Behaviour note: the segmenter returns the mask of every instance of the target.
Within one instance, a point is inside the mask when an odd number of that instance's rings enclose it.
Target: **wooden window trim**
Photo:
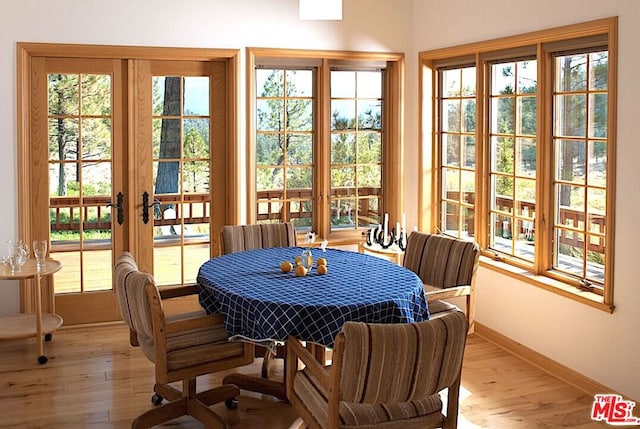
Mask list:
[[[534,274],[524,271],[524,267],[512,261],[497,261],[491,252],[484,251],[481,265],[574,300],[608,312],[613,312],[615,212],[615,175],[617,116],[617,61],[618,53],[617,38],[618,17],[610,17],[592,21],[452,47],[420,52],[418,66],[420,102],[419,107],[419,226],[421,230],[435,231],[439,221],[439,163],[437,141],[436,93],[437,71],[443,65],[449,67],[469,65],[469,58],[474,56],[477,74],[477,103],[476,120],[477,140],[476,153],[482,154],[477,163],[477,179],[486,177],[489,169],[484,124],[487,113],[485,89],[481,82],[487,72],[488,59],[494,59],[498,55],[521,52],[534,48],[537,53],[539,74],[542,78],[538,83],[538,140],[544,148],[551,135],[552,123],[550,116],[552,105],[549,88],[553,83],[551,72],[552,56],[560,49],[586,49],[606,41],[609,53],[609,84],[607,128],[608,132],[607,159],[607,179],[606,264],[603,295],[578,289],[575,282],[554,272],[546,272],[542,267],[550,266],[551,250],[551,228],[543,227],[540,219],[536,219],[536,229],[539,233],[539,242],[536,246]],[[476,237],[482,249],[486,248],[488,238],[486,182],[476,179]],[[538,195],[545,195],[544,200],[539,202],[544,213],[552,213],[552,193],[549,189],[551,174],[550,153],[543,152],[542,161],[544,165],[537,180]]]

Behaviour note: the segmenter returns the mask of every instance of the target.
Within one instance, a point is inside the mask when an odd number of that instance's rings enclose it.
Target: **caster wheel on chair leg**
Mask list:
[[[236,409],[237,409],[238,404],[238,400],[235,398],[232,398],[225,400],[225,404],[226,408],[231,410]]]
[[[162,402],[164,399],[163,397],[157,394],[154,394],[151,399],[152,404],[155,406],[159,406]]]
[[[52,340],[52,333],[46,333],[44,337],[44,340],[48,342]]]
[[[44,364],[47,363],[48,359],[46,356],[43,355],[38,357],[38,361],[40,364]]]

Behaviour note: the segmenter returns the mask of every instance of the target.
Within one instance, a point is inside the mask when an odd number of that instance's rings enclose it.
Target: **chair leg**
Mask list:
[[[207,428],[221,428],[226,429],[230,427],[223,419],[204,404],[195,398],[191,398],[187,400],[187,413],[199,421]]]
[[[222,386],[202,392],[196,394],[196,398],[203,403],[208,406],[234,398],[240,395],[240,389],[236,386],[232,384],[227,384]]]
[[[187,398],[182,398],[180,399],[150,410],[137,417],[133,422],[131,426],[132,429],[146,429],[184,415],[187,413]]]

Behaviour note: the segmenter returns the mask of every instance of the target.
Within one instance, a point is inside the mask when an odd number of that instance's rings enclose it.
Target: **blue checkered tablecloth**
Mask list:
[[[387,260],[369,255],[329,248],[324,253],[319,249],[312,249],[314,258],[323,257],[327,259],[328,274],[318,276],[315,267],[304,277],[296,277],[294,272],[282,273],[279,264],[286,259],[292,261],[302,252],[303,248],[268,248],[228,254],[209,260],[200,267],[198,278],[200,303],[207,313],[222,312],[227,330],[231,338],[246,339],[265,344],[275,341],[284,341],[288,335],[329,347],[333,346],[334,339],[346,321],[359,321],[371,323],[409,323],[428,319],[429,315],[421,281],[416,274]]]

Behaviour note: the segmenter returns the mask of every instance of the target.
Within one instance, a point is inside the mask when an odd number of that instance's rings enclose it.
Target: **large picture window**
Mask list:
[[[613,310],[613,223],[612,210],[615,194],[613,186],[615,142],[615,72],[617,19],[611,18],[588,23],[429,52],[420,52],[422,87],[426,85],[422,109],[432,109],[435,115],[423,115],[422,130],[433,130],[433,165],[422,165],[423,172],[433,170],[431,186],[423,186],[422,205],[433,200],[435,211],[431,223],[420,227],[475,241],[483,247],[483,265],[609,311]]]

